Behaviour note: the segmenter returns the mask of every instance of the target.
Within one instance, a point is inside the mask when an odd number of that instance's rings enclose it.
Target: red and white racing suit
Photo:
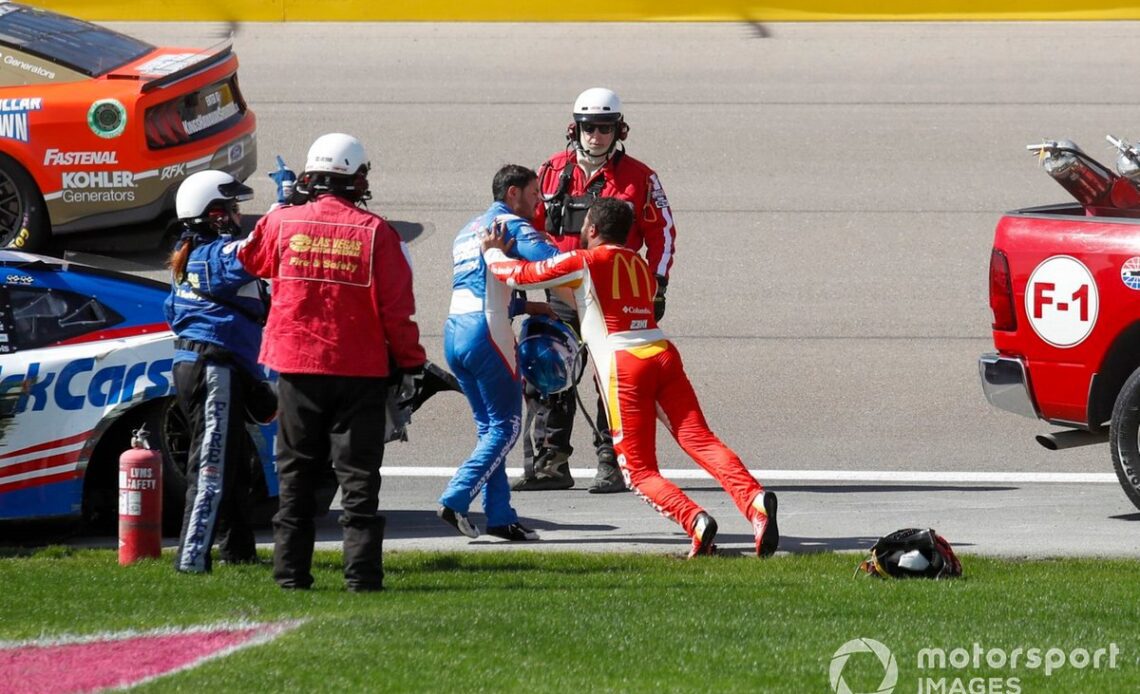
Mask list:
[[[634,220],[625,245],[636,252],[644,246],[651,274],[667,281],[673,264],[676,232],[671,208],[657,173],[646,164],[618,149],[589,178],[578,162],[578,148],[571,147],[554,155],[538,169],[540,190],[546,200],[538,203],[533,221],[534,228],[549,232],[553,244],[562,252],[578,249],[580,229],[588,204],[598,197],[612,197],[628,202],[634,210]],[[530,478],[534,466],[543,453],[569,455],[574,451],[570,443],[576,407],[575,397],[571,391],[540,399],[532,387],[525,390],[527,401],[527,414],[524,438],[524,466]],[[550,305],[559,317],[577,329],[573,308],[550,296]],[[607,436],[597,436],[593,442],[600,462],[611,455],[612,443]],[[575,212],[551,213],[559,207],[551,199],[560,199],[564,205],[573,200]],[[603,402],[598,401],[598,418],[603,418]]]
[[[629,486],[663,515],[678,522],[691,537],[701,507],[660,474],[656,456],[656,417],[661,417],[682,449],[721,484],[747,519],[753,520],[753,503],[763,490],[734,453],[710,431],[692,386],[684,370],[679,352],[657,326],[652,313],[656,282],[645,262],[635,251],[609,243],[589,250],[574,250],[537,263],[512,260],[496,248],[483,254],[490,272],[513,288],[526,290],[566,286],[574,290],[583,337],[606,392],[606,403],[617,459]]]

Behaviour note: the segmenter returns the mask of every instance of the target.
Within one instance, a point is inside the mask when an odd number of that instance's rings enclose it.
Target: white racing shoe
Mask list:
[[[440,506],[437,512],[437,517],[457,530],[461,534],[470,538],[475,539],[479,537],[479,530],[470,520],[467,515],[459,513],[445,506]]]

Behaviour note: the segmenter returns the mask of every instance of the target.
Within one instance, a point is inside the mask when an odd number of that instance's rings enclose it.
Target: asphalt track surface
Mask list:
[[[1105,133],[1139,140],[1137,92],[1126,85],[1137,68],[1133,23],[894,24],[543,24],[246,24],[236,34],[242,90],[259,117],[259,157],[266,172],[277,153],[299,170],[308,144],[321,133],[339,129],[361,137],[372,156],[373,209],[394,221],[411,242],[420,327],[430,356],[442,362],[442,327],[448,306],[451,238],[462,223],[489,204],[492,173],[504,163],[538,164],[561,147],[570,105],[579,90],[605,84],[622,95],[631,129],[627,150],[657,168],[672,205],[678,229],[677,253],[664,328],[678,346],[714,429],[781,498],[782,550],[858,550],[898,527],[933,526],[966,552],[1017,556],[1098,555],[1137,556],[1140,515],[1116,485],[1106,445],[1050,453],[1032,440],[1050,426],[993,409],[981,394],[975,358],[990,348],[987,272],[993,226],[1006,209],[1066,201],[1066,194],[1026,155],[1025,144],[1045,138],[1070,138],[1111,164]],[[434,518],[435,501],[451,469],[469,453],[475,434],[464,399],[448,393],[432,401],[414,419],[408,443],[388,446],[382,506],[390,512],[388,548],[471,548],[507,543],[460,538]],[[513,504],[544,536],[525,548],[681,552],[684,534],[630,494],[589,496],[582,478],[573,491],[517,494]],[[749,527],[711,481],[660,430],[660,465],[720,520],[722,546],[744,552],[750,545]],[[115,24],[131,33],[161,43],[204,45],[223,25]],[[576,432],[573,467],[587,477],[592,466],[585,423]],[[258,174],[247,211],[264,210],[272,200],[272,182]],[[153,267],[158,254],[143,251],[127,258]],[[339,536],[331,522],[322,540]],[[521,449],[508,462],[521,468]]]

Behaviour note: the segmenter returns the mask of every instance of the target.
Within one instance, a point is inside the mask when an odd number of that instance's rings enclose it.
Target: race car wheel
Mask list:
[[[1128,378],[1117,397],[1114,405],[1110,426],[1110,443],[1113,465],[1119,481],[1126,495],[1136,507],[1140,509],[1140,367]]]
[[[31,251],[39,250],[46,242],[50,232],[44,201],[33,179],[14,159],[0,153],[0,247]]]

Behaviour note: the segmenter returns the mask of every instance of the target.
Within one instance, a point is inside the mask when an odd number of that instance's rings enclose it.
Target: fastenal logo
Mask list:
[[[846,642],[833,654],[829,670],[830,688],[837,694],[890,694],[894,689],[898,679],[898,666],[894,656],[886,645],[873,639],[861,638]],[[860,653],[872,653],[877,657],[884,671],[883,678],[876,689],[865,692],[853,692],[843,677],[843,672],[851,656]]]

